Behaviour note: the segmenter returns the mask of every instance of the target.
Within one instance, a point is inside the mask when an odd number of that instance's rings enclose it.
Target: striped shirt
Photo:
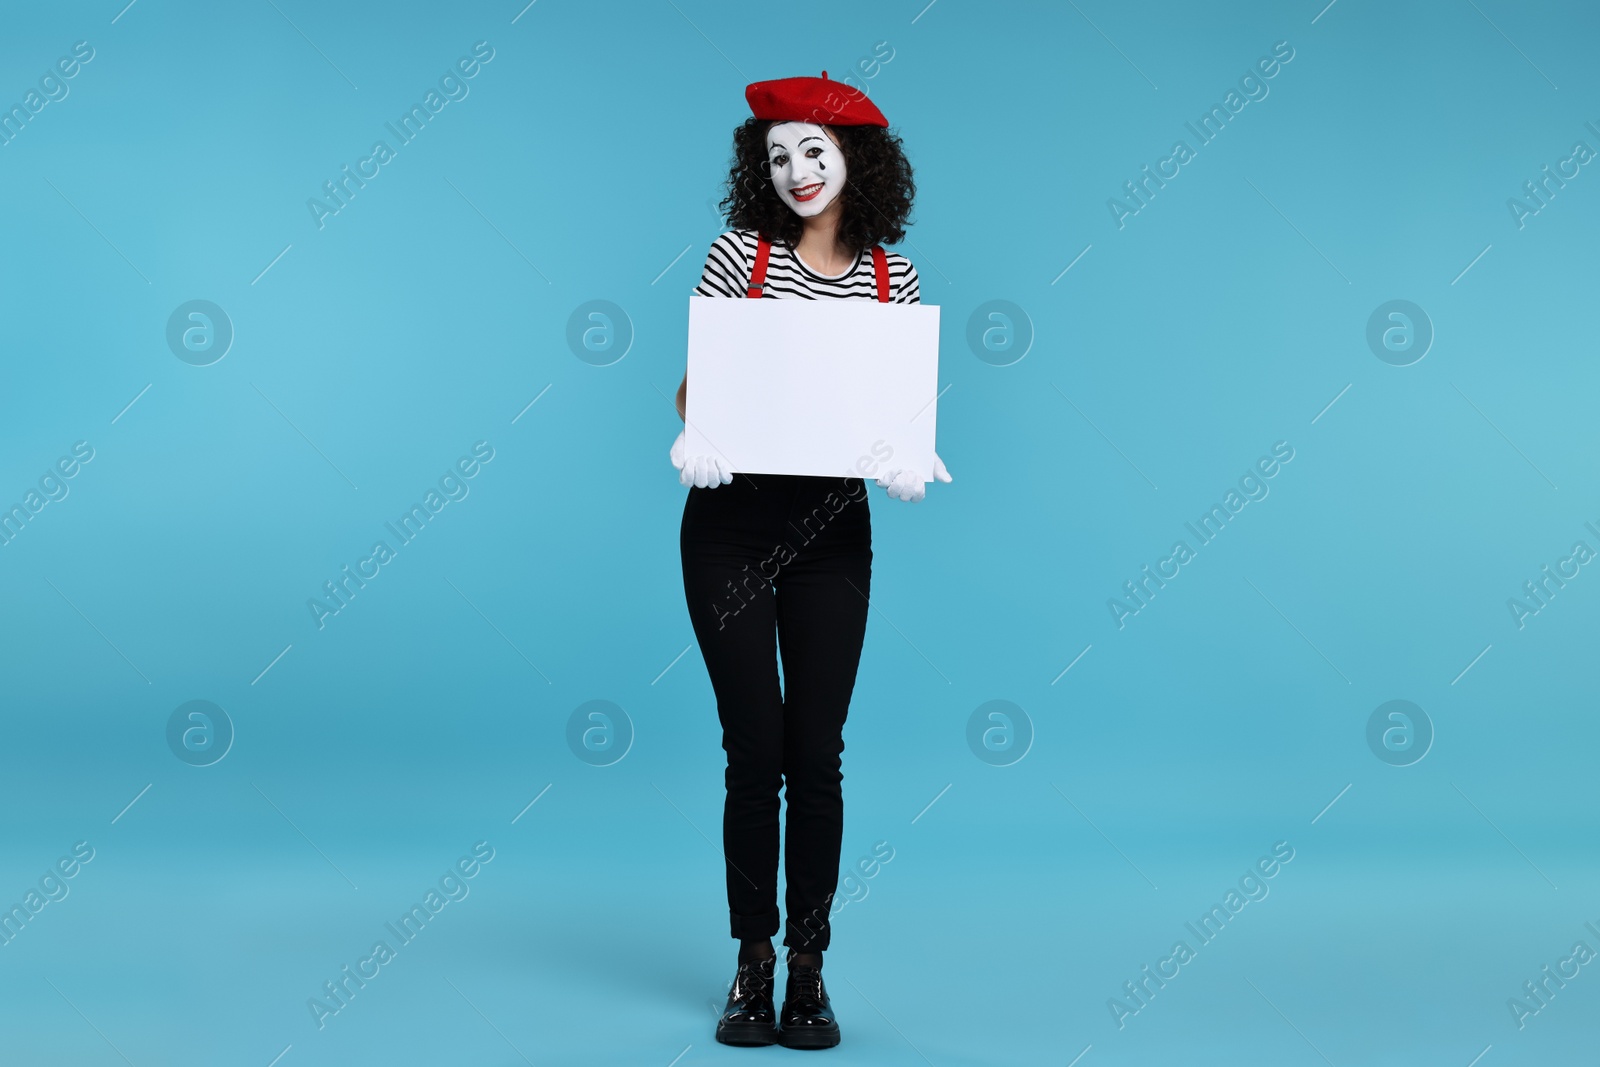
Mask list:
[[[877,299],[875,273],[870,250],[862,251],[849,269],[836,277],[823,276],[804,264],[793,249],[775,242],[771,249],[762,297],[816,299],[833,297]],[[745,297],[758,249],[758,234],[754,229],[723,232],[711,245],[700,282],[693,292],[701,296]],[[918,273],[905,256],[885,249],[891,302],[921,303]]]

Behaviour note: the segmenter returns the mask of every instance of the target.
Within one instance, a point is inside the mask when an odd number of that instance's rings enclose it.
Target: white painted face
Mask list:
[[[805,122],[791,121],[774,124],[766,135],[771,178],[779,198],[797,214],[803,217],[816,216],[828,207],[844,188],[846,168],[843,152],[820,125]]]

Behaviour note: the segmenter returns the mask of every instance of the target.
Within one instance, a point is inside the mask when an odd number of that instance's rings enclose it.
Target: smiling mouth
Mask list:
[[[797,201],[803,202],[811,199],[820,194],[823,188],[823,183],[816,183],[791,190],[791,196]]]

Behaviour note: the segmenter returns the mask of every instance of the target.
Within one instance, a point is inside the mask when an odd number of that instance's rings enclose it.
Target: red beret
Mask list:
[[[796,77],[756,82],[746,86],[745,95],[754,116],[759,119],[809,122],[822,125],[868,125],[886,127],[890,124],[882,113],[861,90],[828,79],[827,72],[823,71],[821,77]]]

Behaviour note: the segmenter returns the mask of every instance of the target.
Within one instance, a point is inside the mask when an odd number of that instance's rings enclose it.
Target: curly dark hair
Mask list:
[[[846,162],[847,177],[840,195],[843,210],[837,240],[858,254],[877,244],[894,244],[903,240],[915,193],[912,169],[899,136],[882,127],[865,125],[824,126],[839,143]],[[727,193],[718,206],[732,228],[755,230],[768,240],[794,246],[803,232],[803,220],[778,197],[768,171],[767,130],[778,122],[750,117],[734,130],[734,154],[726,183]]]

